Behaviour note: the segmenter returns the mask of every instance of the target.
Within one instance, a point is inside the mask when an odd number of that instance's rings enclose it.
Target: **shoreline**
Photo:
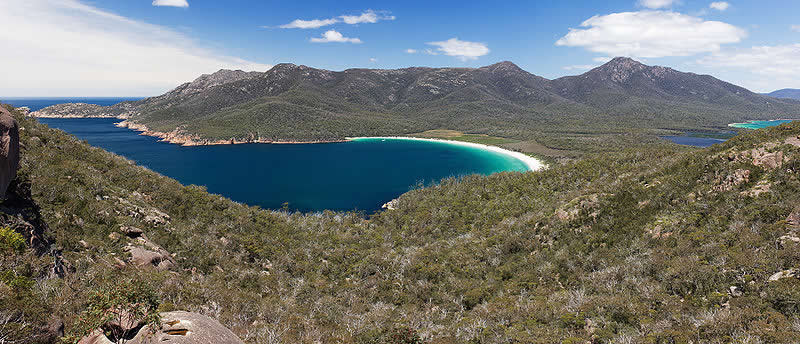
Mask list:
[[[203,139],[199,137],[181,132],[180,127],[170,132],[163,132],[153,131],[141,124],[130,122],[126,116],[91,116],[75,117],[59,115],[60,116],[36,116],[43,118],[111,118],[123,120],[113,125],[122,128],[126,128],[137,132],[141,135],[159,138],[159,142],[163,142],[180,145],[186,147],[221,145],[252,144],[311,144],[342,143],[362,139],[389,139],[412,140],[442,143],[470,147],[495,152],[519,160],[531,171],[536,171],[547,167],[545,163],[540,160],[525,154],[495,146],[469,142],[430,138],[424,138],[404,136],[355,137],[347,137],[341,140],[313,141],[273,141],[257,138],[242,140],[234,138],[227,140],[215,140]]]
[[[763,122],[784,121],[800,121],[800,119],[775,119],[771,120],[750,120],[745,122],[739,123],[731,123],[726,126],[739,129],[750,129],[752,130],[754,128],[749,128],[745,126],[748,125],[753,124],[756,122]]]
[[[442,143],[470,147],[490,151],[514,158],[520,161],[527,167],[529,171],[537,171],[546,168],[546,164],[540,160],[520,152],[518,152],[495,146],[469,142],[431,138],[423,138],[403,136],[387,136],[383,137],[348,137],[347,140],[352,141],[363,139],[381,139],[404,140],[410,140]]]
[[[274,141],[256,138],[241,140],[235,138],[215,140],[204,139],[197,136],[182,133],[178,127],[171,132],[163,132],[153,131],[141,124],[131,122],[127,120],[115,124],[115,126],[128,129],[139,132],[139,135],[160,138],[159,142],[164,142],[188,147],[193,146],[231,145],[244,144],[312,144],[335,143],[347,142],[345,140],[311,141]]]

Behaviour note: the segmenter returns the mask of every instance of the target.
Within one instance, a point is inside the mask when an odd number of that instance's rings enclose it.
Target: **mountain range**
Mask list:
[[[765,94],[765,95],[776,98],[782,98],[800,100],[800,89],[782,89],[769,93]]]
[[[645,132],[652,135],[663,134],[663,129],[691,130],[724,128],[729,123],[743,120],[784,118],[800,116],[800,101],[768,97],[706,75],[681,72],[667,67],[645,65],[629,58],[619,57],[583,74],[550,80],[527,72],[511,62],[503,62],[479,68],[460,68],[350,69],[338,72],[291,64],[279,64],[265,72],[220,71],[200,77],[160,96],[104,107],[85,105],[56,105],[33,114],[40,116],[115,116],[125,118],[130,126],[174,142],[200,144],[239,141],[279,142],[284,141],[332,141],[354,136],[405,135],[433,129],[447,129],[519,139],[545,141],[548,136],[567,134],[594,134],[632,132]]]

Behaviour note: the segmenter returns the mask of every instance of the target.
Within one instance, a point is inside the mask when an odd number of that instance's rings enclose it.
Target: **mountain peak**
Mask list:
[[[611,60],[600,67],[609,67],[631,69],[638,69],[643,67],[647,67],[646,65],[629,57],[616,57]]]
[[[483,67],[484,69],[488,69],[493,71],[512,70],[523,70],[518,66],[510,61],[503,61],[487,66]]]

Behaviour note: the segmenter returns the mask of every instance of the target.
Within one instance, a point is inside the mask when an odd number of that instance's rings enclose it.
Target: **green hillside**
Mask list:
[[[0,339],[16,343],[54,342],[46,325],[63,319],[67,334],[80,334],[79,319],[93,291],[134,279],[153,291],[160,309],[197,311],[217,319],[249,343],[308,343],[319,342],[373,343],[425,341],[431,343],[731,343],[794,343],[800,334],[800,280],[796,277],[800,259],[799,124],[795,123],[738,137],[703,151],[660,146],[591,157],[530,174],[508,173],[443,181],[440,185],[408,192],[399,199],[399,209],[370,215],[336,213],[292,214],[243,206],[194,186],[188,187],[17,114],[22,129],[22,162],[12,201],[3,202],[4,212],[23,209],[26,216],[2,216],[6,229],[0,230]],[[140,228],[148,240],[169,253],[159,266],[135,266],[124,246],[141,244],[129,227]]]
[[[522,147],[542,147],[558,156],[576,156],[597,151],[613,151],[641,142],[653,142],[661,135],[690,131],[728,131],[727,124],[755,119],[795,118],[800,116],[800,101],[763,96],[707,75],[680,72],[670,68],[645,65],[628,58],[615,59],[581,75],[549,80],[527,72],[509,61],[478,68],[455,68],[355,69],[332,71],[282,63],[263,73],[248,73],[223,70],[210,75],[204,75],[163,95],[109,107],[58,105],[38,111],[47,115],[120,115],[153,131],[190,137],[196,142],[237,140],[288,141],[328,141],[360,136],[387,136],[406,135],[431,130],[454,130],[475,135],[488,135],[526,142]],[[524,152],[539,153],[540,149]]]

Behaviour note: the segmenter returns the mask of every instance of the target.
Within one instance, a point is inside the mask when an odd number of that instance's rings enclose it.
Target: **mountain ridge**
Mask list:
[[[764,94],[771,97],[780,98],[784,98],[789,99],[800,100],[800,89],[799,89],[785,88],[787,89],[783,89]]]
[[[512,62],[504,61],[478,68],[446,68],[412,67],[400,69],[369,69],[357,68],[333,71],[286,63],[278,64],[266,72],[221,71],[204,75],[163,95],[104,108],[102,114],[114,114],[150,132],[179,134],[199,139],[194,143],[246,140],[258,132],[266,141],[336,141],[346,137],[406,135],[433,129],[448,129],[527,140],[555,141],[565,127],[578,128],[593,133],[607,134],[623,131],[645,131],[656,137],[664,129],[724,129],[729,122],[800,115],[800,102],[767,97],[707,75],[681,72],[668,67],[648,66],[629,58],[618,57],[581,75],[549,79],[527,72]],[[58,115],[62,108],[45,108],[34,115]]]

